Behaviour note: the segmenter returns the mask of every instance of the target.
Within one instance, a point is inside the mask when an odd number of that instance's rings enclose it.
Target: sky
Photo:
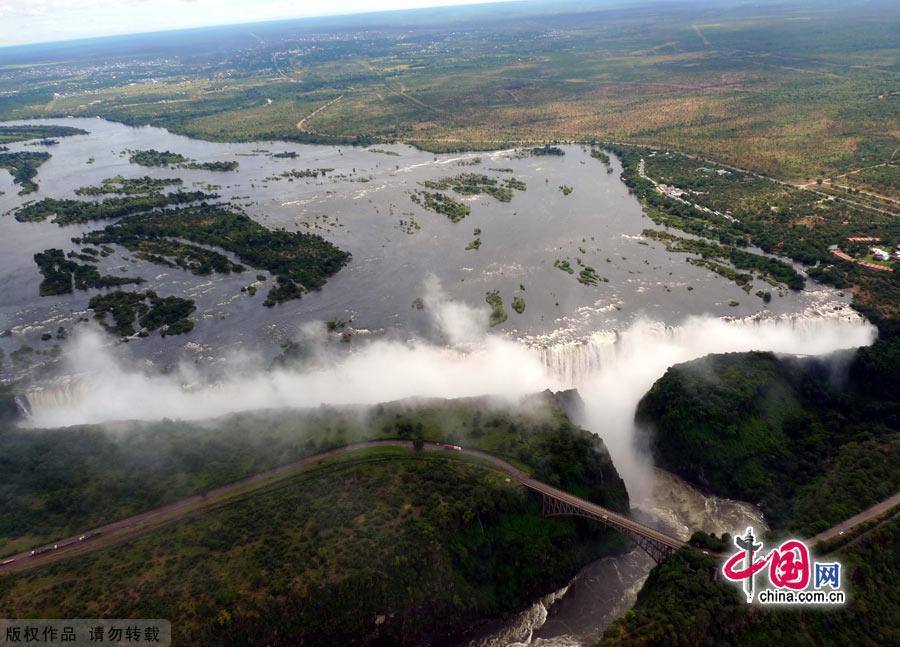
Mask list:
[[[183,28],[384,10],[483,3],[490,0],[213,0],[0,0],[0,47],[13,45]]]

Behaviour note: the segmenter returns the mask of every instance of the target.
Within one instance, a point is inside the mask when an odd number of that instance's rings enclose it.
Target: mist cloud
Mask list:
[[[147,375],[112,358],[99,331],[83,332],[72,339],[67,349],[67,362],[72,373],[86,376],[68,388],[31,393],[34,426],[57,427],[116,420],[201,419],[254,409],[350,404],[373,404],[412,397],[452,398],[491,395],[512,402],[545,389],[578,388],[586,405],[582,425],[602,437],[634,500],[648,496],[653,473],[647,456],[635,447],[634,412],[638,401],[669,366],[713,353],[764,350],[780,353],[817,354],[871,344],[876,329],[855,315],[827,310],[800,316],[755,320],[728,321],[711,317],[691,317],[675,328],[643,319],[623,331],[598,333],[586,341],[536,349],[487,330],[487,308],[474,308],[447,298],[435,279],[426,284],[426,308],[441,344],[420,340],[354,342],[349,352],[338,353],[324,345],[317,350],[317,360],[310,367],[247,371],[239,366],[262,365],[243,356],[225,378],[214,380],[188,365],[168,375]]]

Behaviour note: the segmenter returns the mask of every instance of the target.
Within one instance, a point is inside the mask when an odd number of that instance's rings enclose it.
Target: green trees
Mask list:
[[[153,148],[148,150],[143,150],[131,151],[129,159],[130,163],[148,167],[160,167],[171,166],[189,162],[189,159],[180,154],[167,151],[158,151]]]
[[[510,202],[514,195],[514,190],[521,191],[527,190],[525,183],[515,178],[510,178],[500,181],[483,174],[471,173],[465,173],[457,176],[434,181],[430,180],[421,183],[427,188],[445,191],[451,189],[462,195],[478,195],[483,193],[491,196],[501,202]]]
[[[470,214],[471,210],[469,206],[459,202],[444,193],[438,192],[419,191],[411,194],[411,199],[417,204],[429,210],[447,216],[453,223],[458,222]]]
[[[485,300],[492,308],[489,321],[492,327],[500,324],[506,321],[508,316],[505,310],[502,298],[499,293],[499,291],[486,292]]]
[[[145,280],[141,278],[118,277],[106,275],[102,277],[95,265],[89,264],[79,264],[67,258],[61,249],[49,249],[34,255],[35,262],[44,278],[40,285],[39,290],[41,296],[53,296],[73,293],[73,287],[80,290],[86,290],[90,288],[105,288],[131,284],[141,284]],[[91,256],[83,256],[89,260],[95,260]]]
[[[38,185],[33,180],[36,176],[40,166],[50,159],[51,155],[45,152],[2,152],[0,156],[0,168],[5,168],[12,174],[14,183],[21,186],[20,195],[28,194],[38,190]]]
[[[192,331],[194,323],[187,318],[196,310],[194,301],[172,296],[161,298],[152,289],[142,293],[137,293],[118,291],[93,297],[88,305],[94,312],[95,319],[107,330],[121,336],[133,336],[136,332],[134,325],[136,318],[141,328],[140,334],[144,336],[162,327],[162,336],[182,334]],[[112,323],[108,322],[108,317],[112,317]]]
[[[109,198],[98,202],[77,200],[46,198],[38,202],[24,205],[15,211],[15,219],[21,222],[41,222],[50,216],[54,216],[53,222],[61,226],[104,219],[114,219],[165,207],[214,200],[220,196],[199,191],[189,192],[178,191],[166,194],[153,192],[146,194]]]
[[[65,137],[79,135],[88,135],[88,131],[76,128],[66,126],[27,124],[22,125],[0,126],[0,144],[10,143],[35,139],[58,137]]]
[[[710,491],[759,504],[773,528],[787,528],[810,535],[868,507],[900,489],[900,437],[892,423],[900,414],[893,386],[897,383],[900,365],[872,359],[896,355],[900,340],[886,339],[858,352],[850,363],[851,381],[835,386],[829,360],[779,359],[768,353],[716,355],[670,368],[639,403],[635,421],[648,432],[657,463]]]
[[[267,229],[247,216],[223,208],[202,203],[197,206],[132,215],[101,230],[89,233],[82,238],[82,243],[103,244],[115,243],[138,248],[150,241],[175,238],[221,249],[233,253],[244,262],[256,269],[266,269],[277,276],[276,285],[270,289],[265,305],[269,306],[302,296],[305,291],[321,288],[329,277],[341,269],[350,259],[350,254],[341,250],[317,235]]]
[[[131,153],[129,159],[130,163],[148,167],[175,167],[193,170],[202,170],[222,172],[236,171],[239,167],[239,163],[234,161],[197,162],[180,154],[168,151],[159,151],[152,149],[146,150],[128,151]]]

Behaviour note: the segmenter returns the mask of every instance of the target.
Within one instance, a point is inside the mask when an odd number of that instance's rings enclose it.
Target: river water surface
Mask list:
[[[667,253],[657,242],[643,239],[640,231],[653,225],[619,178],[620,167],[614,159],[612,174],[580,146],[565,146],[566,156],[520,156],[515,151],[437,156],[404,146],[381,146],[374,150],[266,142],[238,144],[208,143],[149,127],[134,128],[98,119],[41,120],[81,128],[90,135],[63,138],[48,150],[53,157],[38,170],[38,193],[20,197],[8,174],[0,171],[0,215],[29,200],[76,197],[75,190],[115,176],[182,177],[185,190],[214,185],[216,192],[268,227],[317,233],[353,255],[353,260],[320,291],[270,309],[262,307],[266,285],[253,297],[240,290],[254,281],[255,270],[238,275],[200,277],[140,261],[122,248],[101,263],[102,273],[143,277],[161,295],[187,296],[197,301],[196,329],[188,335],[163,339],[156,335],[115,348],[124,357],[166,366],[179,359],[210,361],[237,350],[259,350],[270,356],[306,322],[353,318],[352,326],[360,332],[408,337],[432,334],[428,314],[411,307],[415,298],[424,296],[426,277],[436,276],[448,297],[485,309],[485,292],[499,290],[510,318],[494,330],[539,344],[582,339],[597,331],[619,331],[641,317],[670,325],[696,314],[736,317],[797,313],[824,303],[847,303],[837,292],[815,287],[805,292],[777,292],[769,305],[713,273],[685,262],[685,255]],[[48,248],[75,249],[70,239],[107,223],[60,227],[52,223],[20,223],[6,215],[0,217],[0,330],[12,331],[0,344],[7,354],[25,344],[44,351],[57,342],[40,342],[41,335],[79,326],[92,292],[45,298],[38,297],[39,274],[31,256]],[[514,176],[528,185],[507,204],[484,195],[471,198],[455,196],[470,203],[472,213],[459,223],[415,205],[409,196],[426,182],[467,172],[483,173],[498,179]],[[236,173],[141,167],[129,163],[127,150],[169,150],[199,161],[238,161]],[[289,170],[331,168],[325,178],[271,179]],[[593,287],[577,282],[578,259],[606,280]],[[509,307],[515,293],[525,298],[526,310],[519,315]],[[575,276],[554,267],[555,260],[570,260]],[[480,228],[481,249],[465,250]],[[22,143],[9,145],[11,150],[42,150]],[[284,151],[297,154],[295,160],[271,156]],[[560,190],[564,184],[574,189],[568,196]],[[762,281],[752,289],[772,289]]]
[[[378,402],[412,396],[459,397],[489,393],[524,394],[545,388],[578,388],[586,406],[576,422],[602,437],[625,481],[635,515],[686,539],[696,528],[718,533],[765,525],[751,505],[703,496],[673,476],[656,472],[636,442],[633,414],[639,399],[670,366],[714,352],[766,350],[782,353],[819,354],[872,342],[874,330],[849,308],[847,295],[810,283],[804,292],[777,291],[758,279],[750,293],[640,235],[653,225],[620,179],[617,160],[610,173],[581,146],[565,146],[565,156],[533,156],[514,151],[439,156],[398,145],[367,149],[266,142],[223,144],[194,140],[154,128],[133,128],[97,119],[46,120],[85,129],[90,135],[62,138],[38,173],[39,193],[21,197],[6,172],[0,176],[0,286],[0,342],[6,356],[27,345],[52,371],[35,378],[30,396],[35,424],[64,425],[124,418],[209,417],[248,408]],[[102,273],[143,277],[160,295],[189,297],[197,301],[196,328],[187,335],[163,338],[157,335],[124,343],[96,330],[86,306],[93,292],[41,299],[34,253],[53,247],[73,251],[72,238],[106,223],[61,227],[50,222],[21,224],[8,214],[27,200],[75,197],[75,189],[116,176],[182,177],[185,190],[215,185],[215,191],[267,227],[317,233],[353,255],[352,261],[318,291],[270,309],[263,306],[265,283],[254,297],[242,292],[257,272],[203,277],[142,262],[120,247],[101,263]],[[570,585],[520,614],[478,631],[465,644],[590,645],[613,619],[629,607],[653,563],[637,550],[590,564]],[[422,182],[472,172],[524,181],[528,187],[505,204],[483,195],[468,199],[472,213],[458,224],[418,206],[410,198]],[[282,344],[336,319],[352,319],[349,344],[337,333],[324,341],[337,351],[327,365],[304,371],[263,371]],[[239,171],[223,173],[139,167],[129,163],[127,150],[152,149],[173,151],[198,161],[239,161]],[[510,317],[488,332],[485,292],[499,290]],[[593,287],[576,281],[579,259],[606,280]],[[284,172],[311,168],[334,169],[316,179],[275,179]],[[27,369],[6,360],[0,370],[5,379],[27,377]],[[227,380],[203,376],[217,365],[228,366]],[[509,307],[514,294],[526,298],[521,315]],[[576,276],[554,267],[556,260],[569,260]],[[757,289],[774,291],[769,305],[754,295]],[[481,248],[465,250],[478,228]],[[66,328],[68,341],[54,339],[59,326]],[[24,144],[12,144],[10,150],[39,150]],[[297,154],[294,159],[272,157],[285,151]],[[417,297],[426,299],[425,308],[412,307]]]

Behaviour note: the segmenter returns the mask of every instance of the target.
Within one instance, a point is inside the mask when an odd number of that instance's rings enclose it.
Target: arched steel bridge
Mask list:
[[[384,440],[356,443],[308,457],[161,507],[138,514],[45,546],[0,559],[0,574],[27,569],[99,549],[148,532],[179,519],[211,509],[237,499],[256,489],[261,488],[291,477],[327,458],[367,448],[388,447],[414,448],[412,441]],[[532,478],[528,474],[496,456],[476,450],[453,446],[428,443],[422,448],[425,453],[438,453],[455,452],[480,459],[505,473],[525,487],[541,495],[543,499],[543,513],[548,516],[569,515],[590,519],[629,536],[658,563],[683,546],[685,542],[605,508]]]
[[[658,563],[662,562],[678,549],[686,545],[684,541],[638,522],[625,516],[532,478],[528,474],[497,457],[480,451],[459,448],[460,452],[480,458],[497,466],[514,478],[525,487],[541,495],[544,516],[577,516],[595,521],[630,537]]]

